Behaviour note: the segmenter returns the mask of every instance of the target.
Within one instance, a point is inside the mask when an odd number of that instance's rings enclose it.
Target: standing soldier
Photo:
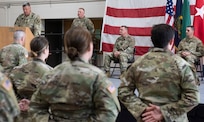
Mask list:
[[[111,60],[118,59],[120,64],[120,68],[121,74],[125,71],[128,65],[128,63],[127,65],[128,60],[133,58],[133,54],[135,45],[135,39],[128,34],[128,30],[127,26],[121,26],[120,29],[120,34],[121,36],[117,38],[117,39],[114,45],[113,52],[109,54],[107,54],[105,55],[104,64],[104,68],[107,76],[110,77],[110,66]]]
[[[24,13],[18,16],[15,22],[14,26],[23,27],[29,27],[34,36],[40,36],[41,34],[41,21],[40,16],[32,12],[31,11],[31,7],[29,2],[25,2],[22,6],[23,7],[23,11]]]
[[[86,29],[93,35],[94,31],[95,31],[94,28],[94,24],[93,23],[89,18],[85,17],[85,9],[83,8],[79,8],[78,11],[78,18],[75,18],[72,23],[71,27],[75,27],[80,26]]]
[[[0,74],[0,122],[12,122],[14,121],[14,117],[18,115],[20,113],[17,101],[12,87],[12,83],[10,81],[6,76],[1,73]]]

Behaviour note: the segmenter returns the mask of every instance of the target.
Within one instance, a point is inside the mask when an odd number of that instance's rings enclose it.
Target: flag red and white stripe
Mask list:
[[[174,15],[175,13],[174,9],[173,0],[167,0],[166,6],[165,19],[165,23],[171,26],[174,26]],[[175,46],[173,42],[171,49],[172,52],[175,53]]]
[[[128,26],[128,30],[130,35],[134,37],[136,41],[136,55],[142,55],[147,52],[149,48],[153,46],[153,45],[150,38],[150,34],[152,26],[156,24],[165,23],[165,15],[166,5],[167,1],[165,0],[106,0],[106,4],[105,13],[103,21],[103,25],[101,35],[101,45],[102,51],[107,52],[111,52],[113,48],[113,46],[116,40],[120,35],[119,34],[119,29],[121,25],[125,25]],[[175,7],[176,0],[173,0],[173,3]]]
[[[166,6],[165,19],[165,23],[171,26],[175,25],[174,24],[174,16],[175,12],[174,9],[173,0],[167,0]]]

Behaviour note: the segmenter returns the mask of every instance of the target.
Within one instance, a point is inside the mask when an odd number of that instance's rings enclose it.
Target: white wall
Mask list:
[[[37,14],[40,15],[41,19],[60,19],[58,18],[64,19],[73,18],[77,17],[77,11],[79,7],[81,7],[85,8],[86,12],[86,17],[93,18],[100,18],[104,16],[105,5],[105,1],[101,1],[99,2],[88,2],[72,3],[54,4],[49,4],[35,5],[31,5],[32,11]],[[9,6],[0,7],[0,26],[13,26],[16,18],[18,18],[16,17],[24,11],[22,11],[22,7],[21,5],[17,5],[11,6],[13,5],[7,5]]]

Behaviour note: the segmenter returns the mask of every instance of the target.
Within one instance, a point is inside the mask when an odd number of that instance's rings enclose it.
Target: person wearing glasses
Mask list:
[[[23,10],[23,13],[18,16],[15,22],[14,26],[21,27],[29,27],[31,31],[35,37],[38,36],[42,35],[41,34],[41,21],[40,16],[36,14],[31,11],[31,7],[29,2],[25,2],[22,6]]]
[[[157,24],[159,25],[154,25],[151,31],[151,39],[154,46],[144,55],[138,58],[129,68],[124,74],[121,79],[121,83],[118,89],[118,97],[120,101],[128,110],[135,118],[139,122],[188,122],[187,113],[188,112],[198,105],[200,97],[198,86],[196,84],[196,78],[191,68],[189,63],[179,56],[172,53],[170,50],[174,41],[175,32],[173,28],[169,25],[165,24]],[[134,94],[137,89],[138,94]]]
[[[202,57],[203,55],[203,48],[204,48],[202,43],[201,40],[194,36],[194,27],[192,26],[187,26],[186,29],[186,37],[183,39],[181,41],[178,46],[178,49],[177,54],[181,56],[183,58],[189,63],[193,66],[194,66],[195,62],[200,58],[198,57]]]
[[[194,27],[192,26],[187,26],[186,29],[186,37],[180,41],[179,45],[178,46],[177,54],[187,61],[192,67],[193,71],[194,70],[196,76],[196,72],[195,63],[201,60],[198,59],[201,58],[204,54],[204,48],[202,43],[201,40],[194,36]],[[197,81],[198,79],[197,83],[199,86],[200,82],[198,76],[197,77]]]

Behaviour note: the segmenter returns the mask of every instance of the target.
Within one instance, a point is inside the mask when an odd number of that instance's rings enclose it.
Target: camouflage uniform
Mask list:
[[[0,74],[0,122],[13,122],[15,116],[17,116],[20,112],[16,98],[12,87],[12,83],[10,82],[6,76],[1,73]]]
[[[0,62],[1,66],[4,68],[4,73],[10,73],[12,69],[16,66],[23,65],[21,64],[27,63],[28,52],[27,51],[21,44],[16,43],[12,43],[12,44],[6,46],[1,49],[0,54]]]
[[[96,67],[84,62],[85,61],[79,60],[81,61],[67,61],[61,64],[54,68],[55,69],[44,76],[48,83],[44,85],[33,94],[30,105],[30,111],[33,116],[33,122],[46,122],[48,118],[48,108],[52,114],[49,120],[49,122],[109,122],[115,122],[117,116],[120,109],[119,103],[116,94],[116,90],[112,83],[110,82],[102,71]]]
[[[203,52],[204,49],[202,48],[204,48],[202,43],[201,40],[200,40],[196,37],[195,36],[192,38],[185,38],[182,40],[181,41],[178,46],[178,50],[177,54],[181,56],[182,58],[181,53],[184,51],[188,51],[192,54],[191,55],[184,57],[183,58],[193,66],[194,66],[195,61],[197,61],[199,57],[202,57],[204,55]]]
[[[187,113],[189,111],[198,104],[199,100],[199,94],[198,87],[195,83],[196,79],[189,64],[183,59],[178,56],[173,54],[169,51],[159,48],[153,48],[150,52],[138,58],[132,65],[125,73],[125,77],[122,78],[122,82],[118,89],[119,100],[123,103],[132,114],[137,120],[137,122],[142,122],[141,115],[144,111],[147,106],[151,103],[160,107],[164,120],[161,122],[188,122]],[[133,91],[137,90],[139,95],[135,95]]]
[[[40,16],[36,14],[31,12],[29,16],[25,16],[24,14],[19,15],[16,20],[14,26],[23,27],[29,27],[34,36],[40,36],[41,34],[41,21]]]
[[[88,18],[84,17],[85,18],[75,18],[72,23],[71,27],[75,27],[80,26],[86,29],[92,34],[93,34],[95,30],[94,29],[94,25],[92,21]]]
[[[133,53],[135,45],[135,39],[129,35],[127,37],[123,37],[121,36],[118,38],[117,39],[115,43],[114,48],[112,53],[108,54],[105,55],[104,66],[105,71],[110,71],[110,64],[112,59],[113,61],[115,57],[114,56],[113,52],[118,51],[121,53],[119,57],[120,66],[120,70],[121,72],[125,71],[128,65],[128,63],[127,65],[128,60],[133,58]]]
[[[44,74],[52,69],[49,65],[45,64],[42,60],[35,58],[34,57],[33,61],[28,62],[28,63],[14,68],[9,76],[11,80],[15,86],[16,90],[16,94],[18,98],[18,100],[25,99],[23,98],[30,100],[32,95],[36,90],[39,86],[42,81],[41,79]],[[21,113],[16,120],[16,122],[29,122],[31,121],[31,117],[29,117],[28,112],[21,112]]]

